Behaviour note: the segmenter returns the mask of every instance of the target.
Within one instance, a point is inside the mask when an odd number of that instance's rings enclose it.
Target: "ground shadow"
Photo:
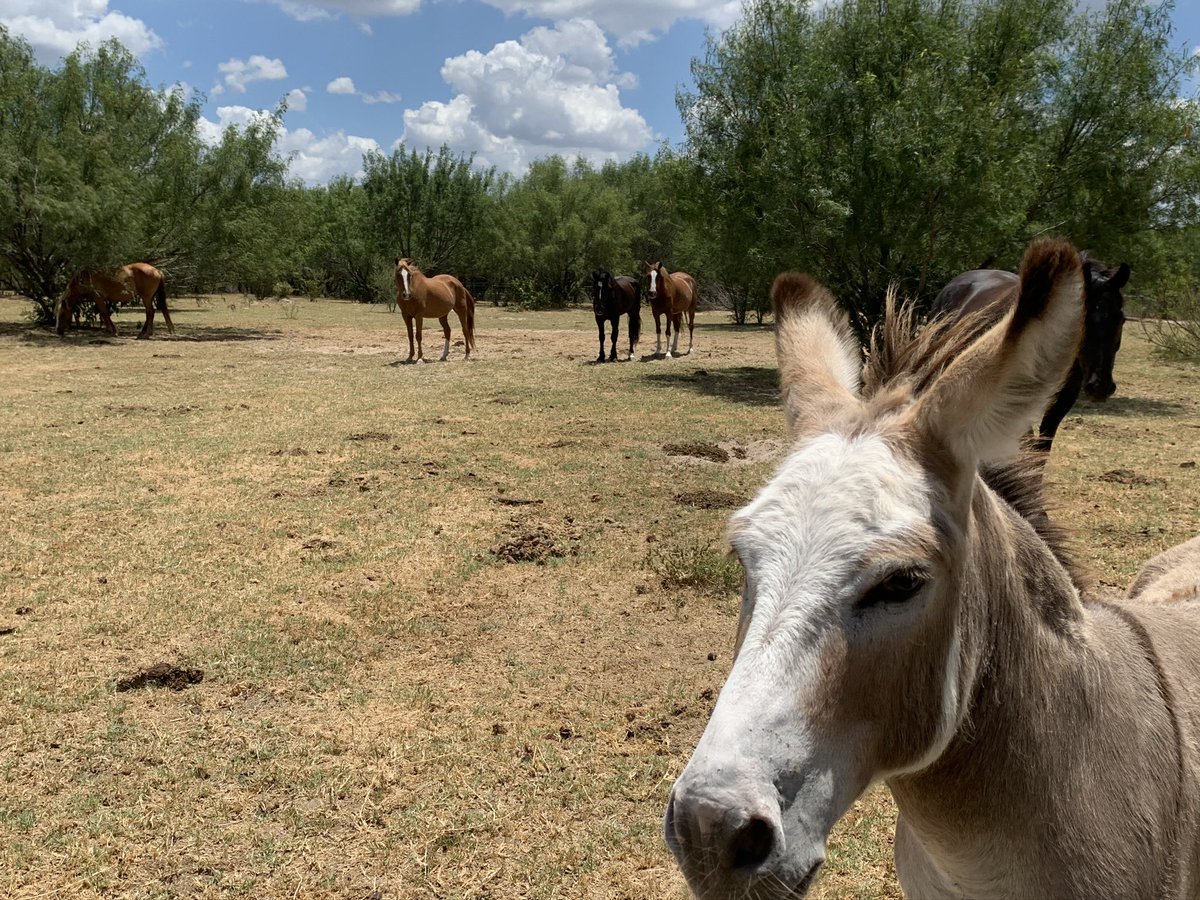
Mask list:
[[[675,390],[683,389],[706,395],[748,404],[774,406],[779,402],[777,371],[774,367],[756,366],[741,366],[732,368],[683,370],[669,370],[662,368],[647,372],[643,376],[646,383],[653,386]]]
[[[1187,412],[1185,406],[1178,402],[1139,397],[1121,396],[1117,395],[1102,403],[1088,401],[1081,398],[1072,409],[1070,413],[1085,416],[1101,415],[1123,417],[1145,416],[1166,417],[1177,417]]]
[[[62,346],[85,347],[110,345],[137,340],[138,328],[124,329],[115,337],[98,328],[73,328],[61,337],[52,329],[17,323],[0,323],[0,338],[13,338],[29,344],[57,344]],[[284,338],[284,333],[278,330],[216,326],[198,326],[190,325],[185,329],[177,329],[176,335],[171,335],[164,327],[156,327],[154,335],[142,343],[217,342],[268,341]]]

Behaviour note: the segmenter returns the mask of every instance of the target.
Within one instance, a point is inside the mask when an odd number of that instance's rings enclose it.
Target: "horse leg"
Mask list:
[[[605,320],[603,316],[596,316],[596,323],[598,328],[599,338],[599,354],[595,363],[603,363],[605,360],[604,350],[605,338]]]
[[[694,331],[695,309],[693,308],[688,310],[689,341],[687,355],[691,355],[694,345]]]
[[[677,325],[676,316],[668,311],[665,315],[666,321],[666,337],[665,342],[666,348],[665,359],[673,359],[672,340],[672,327]],[[677,343],[677,333],[676,335],[676,345]]]
[[[679,340],[683,322],[683,313],[677,313],[673,318],[673,323],[674,329],[672,351],[675,356],[679,356],[678,348]]]
[[[145,320],[141,330],[138,336],[139,340],[149,338],[153,333],[154,309],[153,300],[147,300],[145,303]]]
[[[118,332],[111,316],[111,311],[107,301],[97,298],[95,304],[97,311],[100,316],[106,331],[112,336],[116,336]]]
[[[447,314],[438,319],[442,327],[444,335],[444,349],[439,361],[447,361],[450,348],[450,336],[451,332]]]
[[[1038,434],[1034,442],[1035,449],[1049,454],[1057,429],[1077,400],[1084,382],[1084,374],[1082,365],[1077,359],[1073,364],[1067,379],[1063,386],[1044,415],[1038,428]]]
[[[158,308],[162,313],[170,334],[175,335],[175,330],[169,312],[167,304],[166,290],[164,281],[156,293],[154,299],[158,304]]]
[[[402,311],[402,313],[406,327],[410,349],[410,353],[407,362],[412,362],[414,358],[414,338],[413,317]]]
[[[466,307],[461,309],[456,309],[456,314],[463,332],[465,352],[464,361],[469,361],[471,349],[471,334],[470,313]],[[449,338],[449,333],[447,329],[447,341]]]
[[[655,357],[660,357],[662,354],[662,327],[661,314],[655,311],[654,315],[656,331],[656,346]]]
[[[422,339],[423,323],[423,316],[417,315],[414,322],[416,339],[417,352],[416,363],[424,363]]]
[[[618,315],[612,318],[611,351],[608,357],[609,361],[617,361],[617,345],[619,333],[620,316]],[[603,354],[603,341],[601,351]]]

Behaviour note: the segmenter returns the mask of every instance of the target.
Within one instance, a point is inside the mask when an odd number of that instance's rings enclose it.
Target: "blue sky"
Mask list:
[[[0,23],[31,42],[41,62],[52,65],[82,39],[94,43],[114,35],[138,55],[153,85],[180,84],[203,93],[207,135],[289,98],[279,149],[292,156],[292,172],[312,184],[359,171],[364,151],[376,148],[389,154],[401,140],[414,147],[449,145],[456,151],[475,153],[479,162],[520,174],[532,160],[554,152],[599,161],[654,151],[663,140],[677,145],[684,135],[674,101],[677,88],[690,85],[690,61],[704,52],[706,32],[730,25],[742,7],[736,0],[0,0]],[[1200,47],[1200,0],[1180,0],[1174,14],[1177,46]]]

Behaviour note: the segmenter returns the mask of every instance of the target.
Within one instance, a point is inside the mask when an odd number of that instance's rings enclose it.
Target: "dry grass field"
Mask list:
[[[64,339],[25,326],[22,302],[0,299],[0,768],[0,896],[55,897],[683,898],[682,885],[659,835],[664,798],[702,729],[731,660],[738,574],[721,550],[726,516],[768,477],[786,445],[768,330],[731,328],[718,313],[702,314],[690,359],[594,366],[595,331],[590,312],[522,313],[479,307],[477,360],[403,367],[403,321],[382,309],[330,301],[251,305],[237,297],[173,301],[178,336],[134,341],[141,313],[122,311],[116,340],[86,329]],[[1052,464],[1053,494],[1098,585],[1124,585],[1146,557],[1200,530],[1200,368],[1155,360],[1131,323],[1117,366],[1118,396],[1102,407],[1081,402],[1060,431]],[[899,898],[890,863],[891,800],[879,789],[860,802],[837,830],[817,897]]]

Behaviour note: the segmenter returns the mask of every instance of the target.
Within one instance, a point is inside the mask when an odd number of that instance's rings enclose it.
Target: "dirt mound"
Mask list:
[[[185,668],[167,663],[158,663],[127,677],[118,680],[116,686],[117,691],[121,692],[138,689],[150,685],[159,685],[175,691],[180,691],[191,685],[200,683],[204,677],[204,670],[197,668]]]
[[[669,455],[690,457],[709,460],[713,462],[722,463],[728,462],[730,458],[730,453],[716,443],[708,442],[693,442],[689,443],[672,443],[664,444],[662,449]]]
[[[576,555],[579,533],[570,529],[557,529],[544,524],[523,523],[513,520],[507,527],[508,534],[506,538],[490,548],[490,553],[502,561],[511,563],[524,562],[534,562],[541,565],[550,559]]]
[[[392,435],[388,433],[372,431],[353,433],[347,436],[347,439],[353,441],[388,441],[392,439]]]
[[[702,509],[721,509],[738,508],[747,502],[745,497],[727,492],[711,490],[701,490],[682,493],[675,496],[675,502],[681,505]]]

